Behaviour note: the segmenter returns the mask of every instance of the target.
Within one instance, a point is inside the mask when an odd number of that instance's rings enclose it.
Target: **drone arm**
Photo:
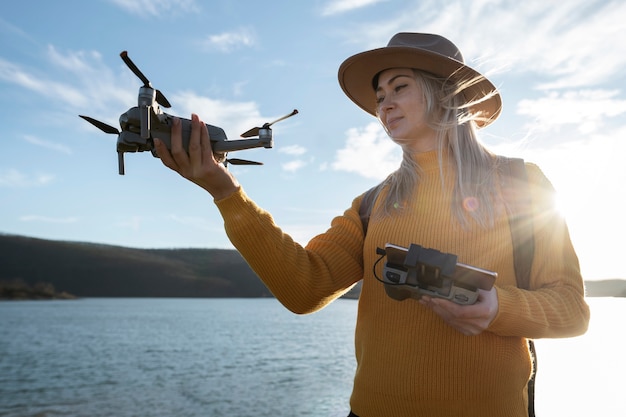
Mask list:
[[[215,141],[211,140],[212,148],[214,152],[220,152],[225,153],[229,152],[262,147],[267,148],[272,148],[273,144],[271,140],[268,141],[264,139],[260,138],[254,139],[235,140],[221,141]]]

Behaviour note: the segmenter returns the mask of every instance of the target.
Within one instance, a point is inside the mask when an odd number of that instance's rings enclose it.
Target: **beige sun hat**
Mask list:
[[[376,116],[376,100],[373,82],[375,76],[384,70],[392,68],[415,68],[455,81],[479,80],[463,90],[463,94],[468,102],[477,102],[469,108],[472,113],[478,113],[481,117],[477,122],[478,127],[486,126],[495,120],[501,112],[502,102],[496,87],[480,73],[465,65],[461,52],[452,42],[440,35],[420,33],[398,33],[392,37],[387,46],[353,55],[344,61],[339,68],[339,82],[344,92],[351,100],[368,113]]]

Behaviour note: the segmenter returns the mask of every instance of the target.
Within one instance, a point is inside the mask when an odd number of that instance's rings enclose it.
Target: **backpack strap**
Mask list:
[[[365,192],[360,204],[359,211],[360,218],[362,223],[364,237],[367,235],[368,226],[370,217],[376,200],[379,194],[383,187],[384,182],[381,183],[371,188]]]
[[[513,246],[514,267],[518,288],[530,290],[530,275],[534,253],[534,239],[532,219],[532,207],[525,164],[523,159],[515,158],[498,157],[501,181],[502,196],[505,202]]]
[[[532,215],[532,204],[529,189],[528,179],[524,161],[518,158],[512,158],[498,157],[501,181],[502,196],[505,202],[513,246],[514,267],[518,289],[530,290],[530,275],[535,251]],[[528,402],[528,417],[535,417],[535,385],[537,369],[537,355],[533,339],[528,339],[528,346],[533,362],[533,372],[527,386]]]

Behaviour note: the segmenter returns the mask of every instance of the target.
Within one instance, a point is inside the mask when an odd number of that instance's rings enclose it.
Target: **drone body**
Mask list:
[[[114,127],[87,116],[79,116],[106,133],[117,134],[118,170],[120,175],[124,175],[124,153],[149,151],[157,158],[154,146],[154,139],[157,138],[164,142],[168,149],[171,149],[171,129],[174,116],[164,113],[158,105],[167,108],[171,107],[164,95],[158,90],[154,89],[148,80],[134,64],[125,51],[120,54],[127,66],[145,83],[139,88],[138,106],[131,108],[119,117],[121,131]],[[273,148],[272,132],[270,126],[275,123],[298,113],[295,109],[293,112],[270,123],[266,123],[261,127],[252,128],[240,136],[247,139],[233,140],[228,140],[223,128],[206,124],[215,158],[222,163],[261,165],[261,163],[237,159],[226,159],[227,152],[256,148]],[[183,148],[188,151],[191,129],[191,120],[180,118],[182,128],[182,134]]]

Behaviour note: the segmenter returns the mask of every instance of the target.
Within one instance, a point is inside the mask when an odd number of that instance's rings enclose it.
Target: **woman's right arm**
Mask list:
[[[270,214],[252,202],[241,188],[235,194],[215,202],[224,219],[226,233],[233,244],[246,260],[250,266],[282,304],[292,311],[298,313],[308,313],[318,310],[344,293],[363,277],[363,234],[358,211],[358,198],[344,214],[335,218],[327,231],[315,237],[303,248],[275,224]]]
[[[180,122],[175,121],[172,128],[171,152],[161,141],[155,140],[156,150],[164,165],[206,190],[212,195],[224,219],[226,232],[233,244],[276,297],[289,309],[298,313],[307,313],[319,309],[348,290],[352,285],[363,277],[362,259],[363,233],[358,211],[359,198],[355,200],[352,207],[342,216],[335,218],[330,229],[315,238],[304,248],[276,226],[270,214],[260,208],[245,194],[232,174],[214,158],[206,126],[196,115],[192,115],[192,128],[188,154],[182,147]]]

